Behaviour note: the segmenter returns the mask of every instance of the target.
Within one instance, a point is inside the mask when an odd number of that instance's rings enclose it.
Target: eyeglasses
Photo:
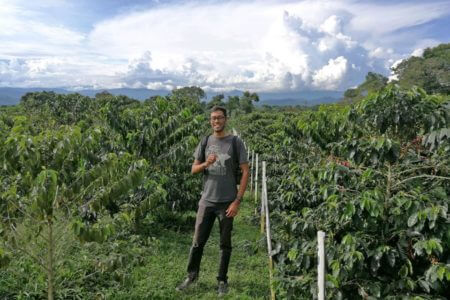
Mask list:
[[[210,120],[213,121],[221,121],[225,119],[225,117],[223,116],[220,116],[216,117],[211,117]]]

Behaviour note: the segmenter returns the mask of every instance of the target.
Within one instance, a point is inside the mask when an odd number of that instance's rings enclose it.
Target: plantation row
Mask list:
[[[27,297],[43,297],[43,291],[47,291],[48,298],[93,298],[96,291],[115,283],[126,284],[129,274],[120,270],[124,265],[131,269],[140,263],[135,253],[124,254],[124,247],[129,247],[132,236],[145,235],[154,223],[170,226],[177,213],[195,209],[201,187],[201,178],[189,175],[194,148],[207,129],[207,116],[198,100],[172,95],[141,102],[122,96],[99,94],[94,99],[76,94],[65,95],[43,92],[26,94],[18,106],[2,108],[0,115],[0,268],[0,298]],[[84,251],[79,242],[108,242],[110,246],[105,247],[106,252],[86,263],[76,252]]]
[[[324,105],[315,111],[256,112],[241,117],[236,123],[243,138],[267,163],[269,200],[272,235],[276,293],[279,298],[311,299],[317,296],[317,230],[326,232],[325,244],[327,273],[326,280],[326,298],[331,299],[411,299],[448,299],[450,295],[450,223],[448,210],[450,190],[450,97],[430,96],[420,89],[403,90],[395,86],[390,86],[380,92],[370,96],[355,105]]]

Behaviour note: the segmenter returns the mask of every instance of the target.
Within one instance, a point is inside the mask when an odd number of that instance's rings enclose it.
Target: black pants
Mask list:
[[[216,217],[218,217],[220,229],[220,262],[217,280],[227,282],[227,273],[232,250],[231,239],[231,234],[233,226],[233,218],[226,217],[226,210],[229,204],[224,205],[220,204],[213,207],[209,207],[200,202],[196,218],[195,230],[192,247],[191,247],[187,271],[189,275],[192,279],[197,278],[199,273],[204,247],[208,239]]]

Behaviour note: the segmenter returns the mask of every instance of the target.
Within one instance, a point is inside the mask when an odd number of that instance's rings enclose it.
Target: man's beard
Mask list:
[[[213,126],[214,133],[215,132],[220,133],[224,131],[225,127],[226,126],[218,126],[218,129],[217,129]]]

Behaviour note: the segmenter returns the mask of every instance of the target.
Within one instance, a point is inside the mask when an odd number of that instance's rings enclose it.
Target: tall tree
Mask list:
[[[254,105],[253,107],[253,102],[258,102],[259,100],[259,96],[255,93],[250,93],[249,91],[245,91],[241,97],[239,101],[240,107],[245,113],[250,113],[253,111]]]
[[[215,106],[225,106],[225,102],[223,101],[225,97],[224,98],[224,94],[217,94],[219,95],[215,95],[212,99],[206,106],[207,109],[210,109]]]
[[[178,89],[174,89],[172,92],[172,96],[174,97],[192,101],[196,102],[200,102],[200,100],[205,98],[205,92],[199,87],[195,86],[191,86],[189,87],[183,87]]]

